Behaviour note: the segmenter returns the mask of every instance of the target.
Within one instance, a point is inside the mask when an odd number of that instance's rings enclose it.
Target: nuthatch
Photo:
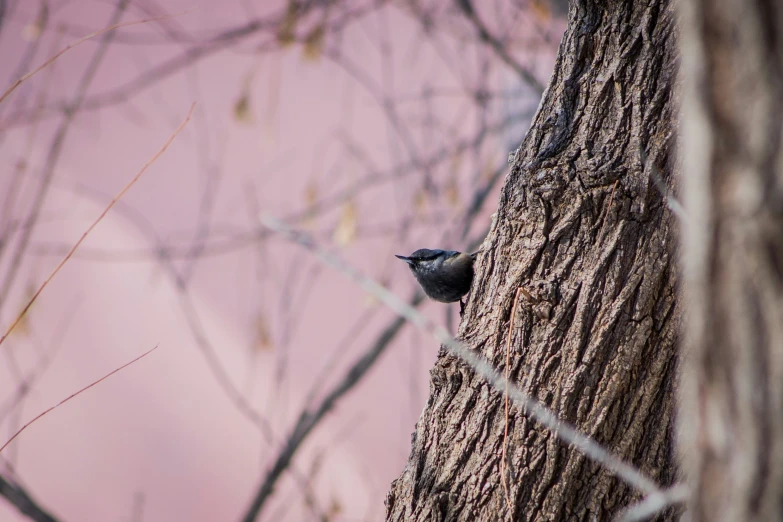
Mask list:
[[[406,262],[426,294],[431,298],[437,301],[447,303],[460,301],[460,314],[465,307],[461,299],[470,289],[474,274],[473,265],[477,255],[480,251],[470,254],[453,251],[418,249],[409,256],[396,255],[396,257]]]

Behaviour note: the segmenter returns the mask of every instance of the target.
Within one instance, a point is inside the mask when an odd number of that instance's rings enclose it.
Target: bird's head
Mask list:
[[[436,270],[448,259],[453,256],[458,254],[458,252],[446,251],[438,249],[418,249],[408,256],[404,256],[396,255],[396,257],[404,261],[408,264],[412,271],[417,272],[424,272]]]

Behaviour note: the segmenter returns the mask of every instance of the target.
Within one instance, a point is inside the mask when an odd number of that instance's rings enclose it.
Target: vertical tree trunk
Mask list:
[[[523,390],[665,486],[675,479],[672,428],[677,334],[680,317],[675,291],[676,272],[672,257],[675,221],[653,179],[664,185],[670,182],[674,140],[671,120],[676,37],[672,8],[666,0],[643,2],[573,1],[555,71],[534,122],[518,152],[501,195],[497,218],[486,241],[459,337],[504,372],[508,330],[514,323],[509,373]],[[432,371],[431,394],[414,433],[409,462],[387,496],[387,519],[396,521],[559,520],[608,520],[640,495],[513,407],[510,414],[507,458],[508,496],[501,481],[501,460],[506,419],[502,399],[460,361],[442,353]],[[524,288],[516,316],[511,318],[514,296],[519,286]],[[674,518],[672,511],[660,518]]]
[[[783,8],[779,2],[734,0],[683,1],[683,181],[688,219],[683,246],[688,309],[686,357],[683,366],[681,441],[685,467],[693,486],[690,514],[693,521],[783,521],[783,156],[781,145],[783,122]]]

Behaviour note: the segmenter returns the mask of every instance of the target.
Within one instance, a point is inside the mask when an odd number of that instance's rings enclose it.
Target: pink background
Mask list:
[[[257,211],[286,218],[380,172],[406,165],[400,172],[344,198],[313,219],[291,223],[314,234],[320,243],[406,298],[416,287],[406,268],[392,256],[424,247],[466,250],[458,225],[472,195],[520,142],[538,99],[486,46],[473,42],[475,32],[446,1],[428,3],[440,30],[429,36],[404,2],[372,10],[347,25],[339,36],[327,33],[320,56],[308,57],[298,42],[275,52],[257,53],[259,46],[277,46],[275,33],[260,33],[168,77],[117,105],[79,113],[72,124],[28,252],[0,314],[3,333],[38,286],[111,199],[159,149],[196,101],[195,116],[167,150],[99,225],[41,295],[22,324],[0,348],[0,443],[40,412],[157,344],[155,352],[40,419],[0,455],[3,474],[23,483],[42,505],[63,520],[237,520],[242,514],[324,367],[340,355],[322,390],[335,383],[394,316],[344,279],[316,262],[309,253],[276,237],[260,241],[247,238],[259,229]],[[407,326],[380,361],[314,432],[294,461],[300,476],[312,476],[312,491],[320,510],[333,512],[335,520],[381,520],[385,493],[406,462],[413,428],[428,395],[428,372],[437,354],[437,343]],[[132,21],[163,13],[187,13],[168,20],[119,29],[86,97],[113,90],[195,44],[167,41],[164,29],[180,31],[201,40],[254,18],[281,12],[281,2],[164,1],[131,4],[121,20]],[[51,102],[70,99],[101,38],[80,44],[22,86],[0,105],[0,205],[21,162],[25,164],[22,188],[8,212],[18,220],[27,215],[60,116],[29,117],[39,95]],[[509,36],[512,55],[546,85],[564,22],[518,2],[488,2],[481,12],[488,25]],[[208,255],[195,259],[174,258],[174,268],[188,277],[188,294],[206,336],[233,385],[273,427],[275,440],[269,443],[225,394],[199,348],[169,269],[153,253],[163,243],[188,253],[199,235],[205,235]],[[108,2],[70,1],[49,3],[48,23],[25,73],[82,35],[106,26],[114,7]],[[31,41],[39,2],[11,4],[0,31],[0,69],[8,86]],[[262,520],[310,520],[302,489],[287,472],[262,515]],[[430,169],[431,180],[417,166],[513,112],[521,115],[515,124],[489,136],[476,150],[449,155]],[[496,205],[497,186],[470,230],[469,239],[482,239]],[[483,114],[476,109],[472,92],[482,88],[498,95]],[[11,228],[9,247],[0,254],[0,278],[6,275],[19,228]],[[426,302],[422,312],[439,321],[458,307]],[[376,95],[391,101],[405,132],[399,133]],[[24,519],[4,499],[0,501],[0,521]],[[22,402],[13,399],[23,376],[36,375]],[[227,251],[212,250],[239,235],[244,238]],[[356,69],[328,57],[337,49]],[[249,111],[238,115],[237,102],[246,95]],[[306,33],[314,18],[296,27]],[[41,374],[42,359],[53,358]]]

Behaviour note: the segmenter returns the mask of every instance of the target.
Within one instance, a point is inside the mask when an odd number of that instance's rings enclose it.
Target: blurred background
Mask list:
[[[428,371],[437,356],[438,344],[410,326],[394,327],[394,315],[303,249],[265,231],[257,216],[270,214],[312,235],[319,244],[410,301],[418,287],[405,265],[393,257],[422,247],[469,250],[485,237],[512,151],[520,144],[553,68],[566,14],[564,3],[541,0],[266,1],[234,0],[0,0],[0,71],[3,90],[82,37],[118,24],[143,21],[106,31],[78,44],[21,84],[0,103],[0,329],[4,334],[49,274],[118,192],[150,161],[197,102],[192,118],[166,151],[110,210],[0,346],[0,444],[42,411],[156,345],[156,351],[41,418],[0,453],[0,475],[61,521],[242,520],[263,483],[267,486],[259,520],[375,521],[383,519],[385,494],[406,463],[412,431],[428,395]],[[423,313],[455,332],[459,305],[423,302]],[[27,520],[9,498],[0,498],[0,520]],[[295,446],[286,441],[308,428]]]

